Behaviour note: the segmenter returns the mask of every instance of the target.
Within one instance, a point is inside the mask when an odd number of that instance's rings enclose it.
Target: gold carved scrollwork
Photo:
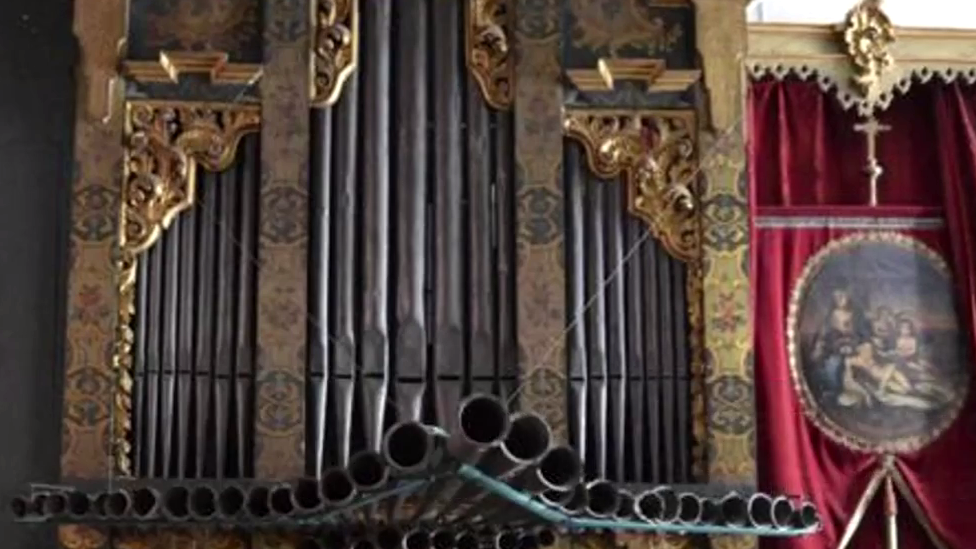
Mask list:
[[[511,11],[508,0],[469,0],[468,7],[466,33],[467,64],[483,93],[485,100],[491,107],[504,110],[511,107],[513,88],[513,65],[507,33]]]
[[[894,29],[891,21],[881,9],[882,0],[862,0],[847,14],[844,38],[847,48],[847,52],[854,67],[853,81],[862,94],[866,97],[876,94],[881,82],[882,74],[890,68],[894,61],[890,48],[895,39]]]
[[[628,192],[628,205],[630,212],[648,223],[652,233],[673,256],[684,261],[696,261],[699,256],[700,239],[696,212],[696,158],[694,113],[690,111],[605,111],[580,109],[567,111],[564,120],[564,133],[582,143],[591,169],[597,176],[609,178],[624,174]]]
[[[211,171],[223,171],[233,162],[239,142],[244,135],[259,130],[260,112],[258,106],[142,101],[127,103],[125,127],[126,142],[119,228],[119,255],[117,261],[119,299],[116,340],[113,363],[116,387],[114,398],[113,455],[117,474],[131,475],[129,432],[131,427],[132,349],[134,334],[131,326],[135,311],[136,269],[139,254],[154,244],[179,213],[191,207],[196,197],[195,165],[200,165]]]
[[[312,21],[313,25],[312,40],[312,51],[310,56],[311,74],[311,101],[314,107],[323,107],[333,105],[339,98],[343,85],[355,69],[358,61],[358,0],[314,0],[313,5]]]

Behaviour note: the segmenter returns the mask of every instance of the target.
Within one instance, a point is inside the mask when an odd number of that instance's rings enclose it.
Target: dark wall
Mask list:
[[[76,56],[72,32],[72,3],[68,0],[5,0],[0,3],[0,215],[0,449],[0,496],[3,513],[0,522],[0,537],[4,549],[54,548],[52,532],[12,525],[5,510],[13,491],[31,480],[57,480],[60,439],[60,406],[67,249],[67,236],[75,89],[72,68]]]

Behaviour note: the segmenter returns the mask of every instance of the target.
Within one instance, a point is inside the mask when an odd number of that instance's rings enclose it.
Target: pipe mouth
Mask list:
[[[426,530],[413,530],[404,537],[402,544],[403,549],[430,549],[431,545],[431,536]]]
[[[309,510],[316,509],[322,502],[319,490],[319,483],[316,479],[306,478],[298,480],[294,493],[294,502],[297,507],[304,510]]]
[[[221,491],[218,498],[218,508],[221,513],[226,516],[234,516],[243,510],[245,502],[245,495],[242,489],[236,486],[228,486]]]
[[[720,501],[720,514],[723,521],[728,524],[733,525],[742,525],[749,521],[749,517],[748,504],[741,495],[733,493],[726,496]]]
[[[707,524],[714,524],[720,516],[720,508],[718,503],[709,498],[704,498],[701,503],[702,507],[701,512],[700,521]]]
[[[608,481],[604,480],[596,480],[589,483],[586,488],[587,494],[587,510],[593,515],[599,517],[603,517],[611,515],[615,513],[619,506],[619,497],[616,487]]]
[[[772,518],[773,526],[780,528],[788,526],[791,518],[794,512],[794,506],[786,497],[778,497],[773,500],[772,510],[771,514]]]
[[[217,494],[212,488],[205,486],[198,486],[193,489],[190,496],[189,506],[191,513],[202,518],[208,518],[214,515],[217,510]]]
[[[685,523],[691,523],[696,522],[700,519],[702,512],[702,502],[700,498],[693,494],[688,493],[684,493],[679,496],[678,513],[678,520]]]
[[[348,471],[349,475],[357,489],[361,491],[372,490],[380,487],[387,482],[388,474],[388,467],[380,454],[370,451],[365,451],[356,454],[351,459],[348,466]]]
[[[679,499],[675,492],[670,487],[660,487],[653,490],[660,498],[662,503],[661,520],[670,522],[678,519],[679,509]]]
[[[70,492],[66,495],[67,501],[67,513],[74,517],[80,517],[88,514],[91,509],[91,500],[85,493],[79,492]]]
[[[137,489],[132,492],[132,509],[134,514],[138,517],[145,518],[152,514],[158,508],[159,500],[158,494],[150,488],[143,487]]]
[[[254,486],[247,495],[246,507],[249,514],[254,517],[259,518],[267,517],[270,513],[269,500],[270,496],[270,492],[268,488],[263,486]]]
[[[497,397],[483,394],[476,394],[470,396],[463,401],[459,407],[459,427],[464,436],[469,440],[480,445],[493,445],[501,442],[508,435],[509,425],[509,417],[506,407]]]
[[[164,509],[166,513],[175,518],[184,518],[188,516],[190,511],[190,495],[189,491],[186,487],[179,486],[170,488],[165,494],[164,499]]]
[[[647,522],[651,522],[660,520],[663,514],[664,503],[660,495],[653,491],[648,490],[640,494],[635,501],[635,512],[639,518]]]
[[[558,446],[548,450],[539,464],[538,476],[545,483],[549,489],[562,490],[567,490],[577,483],[581,475],[581,463],[578,455],[569,446]]]
[[[548,547],[554,545],[556,541],[556,536],[554,531],[550,529],[546,528],[542,528],[537,531],[536,536],[539,546],[544,547]]]
[[[28,515],[30,506],[27,500],[23,497],[17,496],[10,501],[10,510],[15,518],[20,519]]]
[[[618,506],[614,516],[621,518],[631,518],[634,514],[635,499],[634,495],[627,491],[622,490],[618,490]]]
[[[395,425],[387,432],[383,442],[384,454],[389,464],[396,469],[407,472],[412,472],[425,466],[433,452],[433,444],[432,437],[425,426],[417,422],[403,422]]]
[[[67,506],[67,499],[63,494],[57,493],[53,493],[47,495],[42,504],[42,511],[44,515],[55,516],[65,513]]]
[[[435,549],[451,549],[455,548],[456,534],[448,529],[441,529],[436,531],[435,531],[431,538],[432,547]]]
[[[521,462],[533,462],[544,456],[551,443],[551,431],[547,423],[538,414],[520,413],[513,416],[510,421],[509,431],[503,442],[504,449],[514,459]]]
[[[129,508],[129,499],[124,493],[118,491],[107,494],[104,502],[105,515],[113,517],[120,517],[126,514]]]
[[[92,513],[101,517],[107,516],[108,512],[107,510],[108,494],[103,492],[95,495],[92,499]]]
[[[497,535],[495,539],[495,549],[519,549],[519,543],[520,537],[514,532],[508,530]]]
[[[750,497],[747,504],[747,512],[748,518],[753,524],[761,526],[772,526],[772,508],[773,504],[771,498],[765,494],[757,493]]]
[[[321,481],[321,491],[323,499],[326,503],[332,506],[340,506],[347,503],[352,500],[355,495],[355,487],[353,481],[347,471],[341,468],[336,467],[328,470],[323,474]]]
[[[799,527],[804,529],[819,526],[820,522],[819,514],[815,506],[809,502],[804,502],[795,513],[796,522]]]
[[[386,526],[388,527],[381,528],[377,534],[377,546],[381,549],[397,549],[400,547],[402,540],[401,532],[397,529],[391,526]]]
[[[564,506],[572,499],[573,493],[572,491],[551,490],[545,490],[538,495],[541,502],[553,507],[560,507]]]
[[[274,488],[270,493],[269,501],[270,507],[272,512],[279,515],[288,515],[294,511],[294,506],[291,487],[283,485]]]
[[[587,506],[588,494],[585,486],[581,484],[577,484],[569,492],[565,502],[562,506],[568,513],[575,514],[580,512]]]

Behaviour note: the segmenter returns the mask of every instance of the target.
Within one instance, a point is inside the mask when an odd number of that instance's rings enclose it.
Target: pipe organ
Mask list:
[[[275,482],[323,476],[383,450],[385,433],[408,421],[464,430],[455,411],[472,394],[496,395],[511,413],[536,412],[580,460],[585,478],[629,485],[721,483],[746,488],[753,484],[750,434],[751,390],[746,353],[728,345],[728,338],[746,340],[746,317],[723,327],[705,321],[729,300],[744,300],[744,198],[737,182],[742,141],[735,137],[715,157],[709,146],[731,130],[722,97],[738,92],[722,69],[738,39],[697,26],[727,8],[711,1],[612,0],[640,20],[635,30],[618,17],[599,18],[584,4],[512,0],[301,0],[295,1],[133,0],[100,4],[97,25],[77,16],[87,102],[76,121],[78,171],[73,218],[78,226],[108,223],[115,230],[75,236],[69,298],[69,319],[63,477],[66,482],[147,481],[163,500],[172,483],[246,480],[260,485],[268,497],[228,494],[241,508],[275,501]],[[62,528],[66,547],[84,537],[94,548],[120,534],[109,528]],[[188,515],[226,504],[220,492],[194,494],[192,485],[185,494]],[[252,547],[273,546],[263,535],[255,534]]]

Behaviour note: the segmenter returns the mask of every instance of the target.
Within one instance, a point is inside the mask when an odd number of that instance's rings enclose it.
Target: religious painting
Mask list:
[[[804,409],[813,422],[832,439],[853,449],[881,453],[911,452],[925,446],[945,430],[960,413],[969,384],[968,351],[958,321],[950,271],[943,257],[918,240],[896,232],[872,232],[850,235],[831,241],[808,261],[792,292],[787,327],[791,372]]]

